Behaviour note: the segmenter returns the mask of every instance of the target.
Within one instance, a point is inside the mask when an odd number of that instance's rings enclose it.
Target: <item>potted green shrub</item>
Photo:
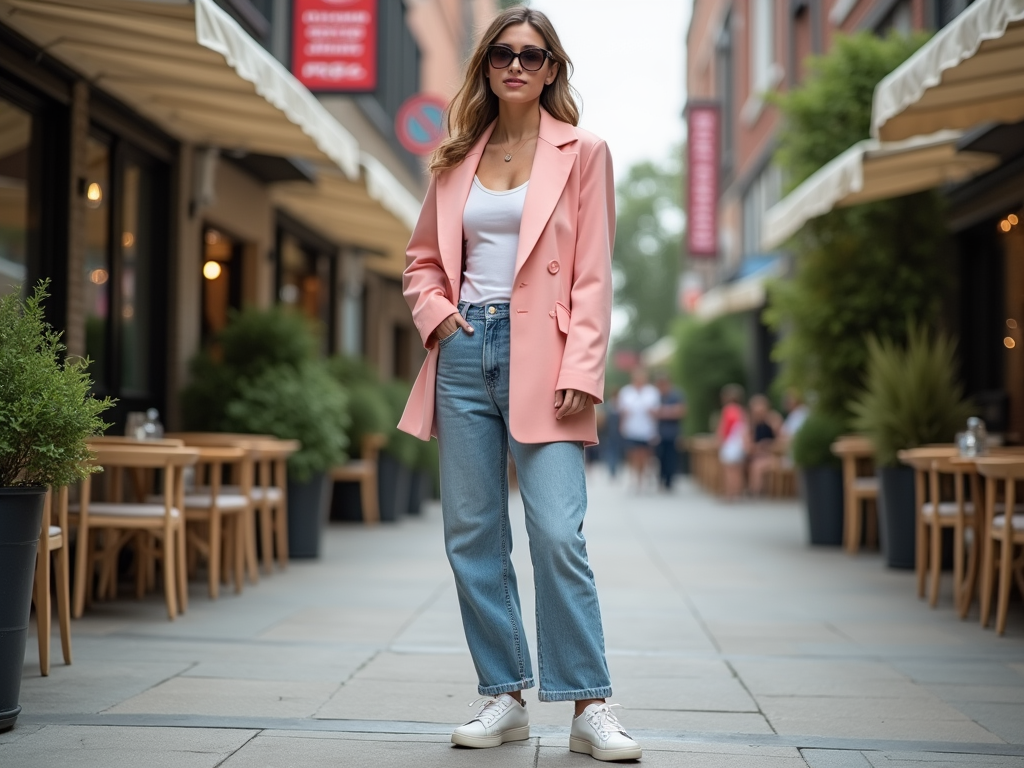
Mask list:
[[[420,441],[418,446],[409,493],[409,513],[416,515],[422,511],[422,506],[425,501],[435,497],[439,487],[439,457],[437,441],[432,438],[429,442]]]
[[[792,449],[794,463],[798,469],[799,484],[807,513],[809,542],[813,545],[838,546],[842,544],[844,515],[843,482],[841,462],[830,450],[830,446],[845,430],[842,418],[817,409],[810,414],[793,438]]]
[[[200,354],[193,362],[191,383],[182,391],[183,421],[187,430],[238,432],[269,435],[301,441],[302,447],[288,460],[289,552],[292,557],[318,557],[321,533],[327,518],[330,498],[327,470],[347,459],[349,417],[347,392],[317,356],[318,343],[312,327],[302,315],[281,307],[266,310],[248,309],[235,315],[217,338],[213,348]]]
[[[972,405],[963,398],[963,388],[956,379],[955,341],[942,332],[930,332],[926,326],[909,323],[904,347],[887,338],[868,337],[868,357],[864,390],[850,405],[854,427],[873,443],[880,482],[879,499],[880,530],[888,564],[892,568],[913,568],[915,559],[915,498],[913,469],[899,464],[898,451],[933,443],[951,443],[972,411]]]
[[[18,704],[38,540],[41,528],[44,500],[48,486],[60,487],[76,482],[93,470],[86,463],[90,456],[85,440],[101,433],[107,427],[99,415],[113,404],[109,399],[99,400],[90,395],[91,382],[86,374],[87,360],[65,359],[60,337],[45,321],[42,305],[48,282],[41,282],[23,303],[18,293],[0,297],[0,586],[0,732],[13,726],[21,709]]]

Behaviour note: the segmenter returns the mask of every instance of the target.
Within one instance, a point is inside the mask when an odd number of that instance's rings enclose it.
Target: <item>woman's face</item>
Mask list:
[[[488,60],[486,64],[487,79],[492,90],[501,100],[513,103],[528,103],[539,100],[545,86],[550,84],[556,79],[558,63],[548,58],[538,71],[528,71],[522,67],[520,59],[516,56],[508,66],[502,69],[491,67]],[[523,23],[506,27],[499,35],[494,44],[504,46],[518,53],[529,47],[546,49],[546,41],[530,24]]]

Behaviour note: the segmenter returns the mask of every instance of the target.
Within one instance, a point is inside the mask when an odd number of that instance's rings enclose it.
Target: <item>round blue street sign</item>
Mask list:
[[[405,101],[398,110],[395,125],[396,135],[403,147],[413,154],[427,155],[435,149],[444,137],[443,115],[447,104],[444,99],[428,94],[416,94]]]

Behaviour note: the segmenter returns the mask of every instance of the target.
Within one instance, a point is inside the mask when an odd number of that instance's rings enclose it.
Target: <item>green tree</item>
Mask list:
[[[851,399],[860,391],[867,359],[867,336],[905,340],[908,316],[928,324],[935,320],[945,283],[943,205],[939,195],[931,191],[837,210],[807,222],[791,243],[796,268],[794,278],[771,285],[765,321],[783,337],[773,353],[782,364],[783,383],[814,394],[822,410],[845,416]],[[775,99],[786,119],[776,157],[794,186],[854,143],[868,137],[873,86],[917,49],[925,38],[892,36],[882,39],[866,34],[838,38],[830,54],[812,59],[806,84]]]
[[[618,348],[643,349],[668,333],[677,314],[677,293],[681,262],[682,225],[680,152],[676,149],[667,161],[662,163],[642,162],[631,167],[617,187],[617,228],[613,262],[615,282],[615,304],[628,313],[630,323],[615,343]]]

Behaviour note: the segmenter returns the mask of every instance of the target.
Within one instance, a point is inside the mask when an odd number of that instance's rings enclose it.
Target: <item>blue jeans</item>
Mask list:
[[[477,671],[480,695],[494,695],[529,688],[535,684],[527,640],[524,633],[516,576],[511,560],[512,542],[508,510],[507,452],[510,448],[517,467],[535,578],[540,701],[560,701],[610,697],[611,693],[599,604],[582,529],[587,504],[583,446],[577,442],[521,444],[509,434],[509,305],[474,307],[461,303],[458,309],[476,330],[471,336],[460,330],[440,342],[436,389],[436,421],[440,453],[441,491],[446,549],[455,578],[466,638]],[[537,408],[552,407],[553,401],[537,404]]]

